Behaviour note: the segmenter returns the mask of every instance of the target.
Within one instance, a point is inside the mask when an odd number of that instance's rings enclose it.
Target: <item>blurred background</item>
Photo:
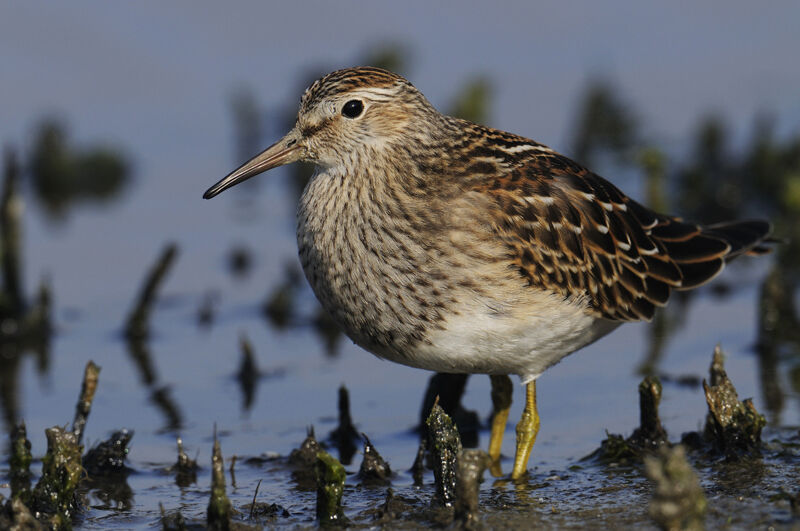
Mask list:
[[[389,68],[407,77],[438,109],[537,140],[585,164],[648,206],[704,223],[743,217],[770,218],[786,243],[766,258],[740,260],[713,284],[676,298],[651,324],[630,324],[546,373],[539,386],[542,427],[531,466],[558,468],[596,448],[605,431],[630,432],[639,416],[635,387],[643,374],[658,374],[665,383],[663,419],[671,434],[699,427],[703,417],[702,379],[716,342],[728,352],[728,369],[742,396],[750,396],[775,427],[799,423],[800,337],[796,311],[800,229],[800,70],[797,66],[799,6],[794,2],[647,5],[639,2],[506,2],[501,6],[462,2],[347,3],[169,2],[109,3],[74,1],[67,4],[13,3],[0,7],[0,144],[4,153],[2,232],[3,292],[0,298],[0,404],[6,429],[24,418],[36,456],[45,452],[44,428],[71,419],[84,365],[91,358],[103,368],[87,435],[91,442],[122,426],[134,430],[130,465],[139,471],[132,498],[95,500],[95,511],[151,521],[159,500],[176,495],[155,470],[172,462],[177,434],[207,463],[213,424],[217,422],[226,454],[289,453],[313,423],[324,436],[336,425],[336,389],[348,386],[355,423],[399,469],[410,466],[416,450],[415,427],[430,374],[377,360],[340,336],[317,304],[298,267],[294,235],[295,203],[313,169],[299,165],[275,170],[206,202],[200,198],[206,188],[278,138],[292,125],[302,91],[317,77],[338,68],[367,64]],[[148,272],[161,256],[169,266],[144,329],[130,324]],[[490,409],[488,377],[470,378],[463,403],[483,423]],[[204,500],[183,501],[202,513]],[[520,416],[520,390],[510,418]],[[251,346],[249,359],[239,344],[245,337]],[[510,427],[505,448],[510,454],[514,430]]]

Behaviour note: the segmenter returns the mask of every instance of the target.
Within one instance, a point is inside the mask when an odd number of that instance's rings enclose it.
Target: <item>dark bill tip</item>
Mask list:
[[[274,144],[255,157],[248,161],[212,186],[203,194],[203,199],[210,199],[227,189],[275,167],[290,163],[300,159],[303,152],[298,142],[289,140],[284,139]]]

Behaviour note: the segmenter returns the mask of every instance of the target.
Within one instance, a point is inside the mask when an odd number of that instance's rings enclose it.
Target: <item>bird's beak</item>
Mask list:
[[[276,167],[294,162],[302,158],[306,150],[299,133],[294,129],[283,138],[238,168],[211,187],[204,193],[203,198],[210,199],[223,191],[252,177]]]

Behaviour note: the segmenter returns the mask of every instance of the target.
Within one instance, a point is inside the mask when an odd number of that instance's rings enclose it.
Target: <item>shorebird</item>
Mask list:
[[[509,375],[518,375],[526,388],[526,403],[518,426],[512,478],[523,477],[539,427],[535,380],[550,366],[627,322],[652,319],[656,308],[665,305],[672,291],[696,288],[718,275],[731,258],[766,252],[771,226],[763,220],[736,221],[703,226],[654,212],[624,194],[613,184],[546,146],[523,137],[441,114],[407,79],[383,69],[360,67],[335,71],[314,82],[303,94],[296,123],[287,135],[208,189],[205,199],[269,169],[297,161],[312,161],[318,169],[304,190],[298,206],[297,239],[303,271],[321,303],[351,340],[376,356],[414,367],[448,373],[484,373],[492,376],[492,390],[509,394],[496,408],[489,444],[490,458],[498,461],[510,405]]]

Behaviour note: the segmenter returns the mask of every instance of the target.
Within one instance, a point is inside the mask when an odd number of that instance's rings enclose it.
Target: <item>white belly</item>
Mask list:
[[[591,343],[615,329],[620,323],[588,315],[583,304],[566,302],[559,298],[544,294],[537,305],[497,312],[478,302],[462,307],[458,314],[448,317],[445,328],[431,333],[430,341],[419,345],[403,358],[395,361],[438,372],[502,374],[517,374],[524,384],[534,380],[548,368],[569,354]]]

